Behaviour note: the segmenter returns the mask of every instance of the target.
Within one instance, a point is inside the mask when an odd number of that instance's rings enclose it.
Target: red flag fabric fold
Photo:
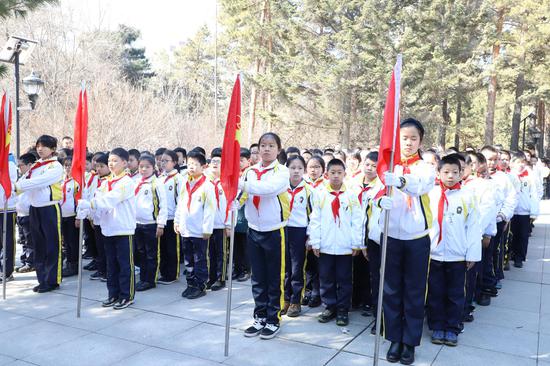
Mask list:
[[[11,137],[12,115],[12,109],[11,102],[5,92],[2,97],[0,115],[0,184],[3,187],[6,200],[11,196],[12,189],[9,171],[9,157]]]
[[[233,88],[226,124],[222,152],[221,171],[220,178],[222,187],[227,200],[226,219],[230,208],[237,195],[238,187],[238,183],[240,175],[240,155],[241,123],[241,85],[240,78],[238,75]]]
[[[73,157],[71,169],[71,174],[76,183],[78,184],[78,188],[75,194],[75,200],[79,200],[82,196],[82,192],[84,185],[84,177],[86,165],[87,140],[88,118],[88,114],[87,93],[84,87],[82,88],[79,94],[79,96],[74,126],[74,142]]]

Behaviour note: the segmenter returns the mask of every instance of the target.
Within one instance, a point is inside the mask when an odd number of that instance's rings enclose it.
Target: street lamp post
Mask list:
[[[32,40],[17,36],[10,36],[3,49],[0,50],[0,61],[6,62],[14,64],[15,72],[15,117],[16,139],[16,156],[20,157],[20,121],[19,110],[20,112],[19,103],[19,71],[20,65],[24,64],[30,55],[37,43],[37,41]],[[31,100],[31,106],[36,100],[36,98],[33,103]]]

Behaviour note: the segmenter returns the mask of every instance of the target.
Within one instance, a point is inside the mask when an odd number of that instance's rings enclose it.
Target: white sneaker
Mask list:
[[[277,333],[278,333],[280,329],[280,325],[272,324],[266,324],[264,328],[262,329],[260,334],[260,338],[265,340],[274,338]]]

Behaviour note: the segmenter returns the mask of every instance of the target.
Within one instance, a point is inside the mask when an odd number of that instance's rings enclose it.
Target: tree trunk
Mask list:
[[[525,80],[523,71],[520,71],[516,78],[515,101],[512,122],[511,140],[510,147],[511,150],[515,151],[519,149],[519,140],[521,124],[522,103],[521,98],[524,92],[525,84]]]
[[[485,133],[484,139],[486,145],[492,145],[494,138],[494,121],[496,100],[497,88],[497,77],[495,67],[495,65],[500,53],[500,43],[499,39],[502,33],[504,20],[505,8],[500,8],[497,14],[496,35],[497,39],[493,46],[492,59],[493,69],[490,78],[488,90],[488,96],[487,111]]]
[[[462,111],[462,106],[461,99],[458,99],[457,105],[456,116],[456,127],[455,134],[454,145],[456,149],[460,150],[460,127]]]
[[[442,113],[443,123],[440,123],[438,127],[438,134],[437,143],[439,148],[443,150],[445,150],[446,140],[446,131],[447,127],[450,123],[450,116],[448,110],[448,101],[446,97],[442,102]]]

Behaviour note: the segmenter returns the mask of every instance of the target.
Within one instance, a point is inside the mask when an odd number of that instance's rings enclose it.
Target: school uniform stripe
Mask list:
[[[280,274],[280,306],[279,310],[277,314],[279,321],[281,320],[281,312],[284,307],[284,291],[285,269],[285,263],[286,259],[285,254],[286,250],[285,245],[285,227],[279,229],[280,233],[281,245],[280,243],[281,251],[281,258],[280,265],[281,269]],[[285,194],[286,196],[286,191]]]
[[[134,278],[135,270],[134,266],[133,249],[133,236],[129,235],[131,236],[128,236],[129,240],[129,244],[130,262],[130,300],[134,300],[134,291],[135,293],[134,284]]]
[[[60,208],[58,204],[57,204],[55,205],[54,205],[56,212],[57,233],[58,235],[58,253],[57,274],[57,284],[60,284],[62,280],[62,244],[61,223],[61,215]]]

